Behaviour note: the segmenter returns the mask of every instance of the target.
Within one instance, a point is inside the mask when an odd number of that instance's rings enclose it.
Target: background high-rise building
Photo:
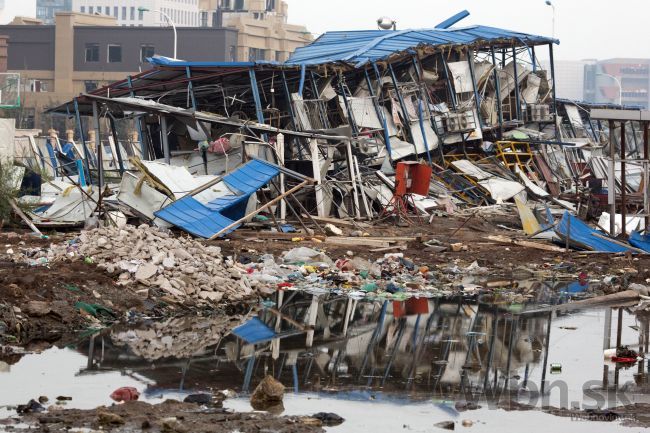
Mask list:
[[[115,18],[110,16],[82,14],[71,12],[59,12],[56,16],[55,25],[41,25],[40,21],[23,23],[16,20],[10,25],[0,25],[0,34],[8,37],[7,72],[21,74],[21,107],[16,116],[22,128],[37,128],[48,130],[53,120],[43,114],[46,109],[54,107],[82,93],[92,91],[107,84],[138,73],[151,67],[146,59],[156,54],[172,57],[174,49],[173,34],[170,28],[157,26],[117,26]],[[189,61],[228,61],[237,43],[237,33],[235,29],[215,28],[183,27],[178,29],[178,56]],[[0,67],[2,64],[2,41],[0,37]]]
[[[41,20],[46,24],[54,24],[55,14],[58,12],[70,11],[72,7],[72,0],[36,0],[36,18]]]
[[[238,29],[238,43],[236,57],[241,60],[257,61],[261,60],[281,62],[287,60],[291,53],[297,48],[305,45],[313,40],[312,34],[307,31],[305,26],[288,23],[288,4],[282,0],[200,0],[201,16],[201,26],[229,27]]]
[[[313,37],[303,25],[288,24],[288,4],[282,0],[38,0],[38,17],[46,23],[52,23],[55,12],[63,10],[92,15],[103,15],[113,17],[118,25],[142,27],[168,25],[167,20],[159,11],[168,15],[177,27],[226,27],[238,29],[238,42],[230,56],[231,59],[255,61],[260,60],[281,62],[286,60],[294,50],[312,41]]]
[[[619,103],[619,89],[622,105],[639,106],[645,108],[650,108],[650,59],[618,58],[596,61],[590,65],[585,66],[585,77],[584,82],[585,100],[589,102]]]
[[[167,21],[158,11],[166,13],[172,20],[177,27],[198,27],[200,13],[199,0],[72,0],[72,11],[81,13],[106,15],[114,17],[119,25],[126,26],[146,26],[167,25]],[[140,11],[139,8],[145,8],[149,11]]]

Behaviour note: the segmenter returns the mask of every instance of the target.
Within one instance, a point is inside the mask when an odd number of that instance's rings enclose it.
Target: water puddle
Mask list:
[[[251,410],[247,395],[266,374],[271,374],[287,387],[283,414],[308,415],[320,411],[334,412],[347,419],[341,426],[327,428],[334,432],[358,432],[431,431],[437,421],[456,421],[459,430],[462,420],[471,420],[476,431],[515,431],[524,426],[531,431],[546,431],[553,427],[576,432],[630,430],[615,423],[576,422],[540,411],[543,406],[574,408],[605,407],[649,402],[648,366],[644,360],[629,366],[604,361],[603,347],[616,345],[619,310],[606,308],[577,311],[552,311],[548,308],[582,292],[574,283],[564,283],[562,287],[536,282],[534,296],[523,298],[521,303],[485,303],[480,299],[413,298],[401,301],[381,299],[356,299],[334,294],[312,294],[294,291],[280,292],[258,312],[244,317],[187,317],[112,327],[69,347],[49,349],[40,354],[30,354],[0,370],[0,406],[16,405],[45,394],[52,401],[59,394],[72,397],[65,407],[90,408],[113,403],[108,396],[119,386],[133,386],[141,392],[141,400],[154,403],[202,391],[233,390],[238,396],[224,401],[226,407],[241,411]],[[647,345],[648,320],[622,309],[620,343],[637,349]],[[496,402],[509,401],[534,406],[537,410],[504,410]],[[0,417],[16,414],[13,410],[2,408]],[[466,411],[470,401],[482,407]]]

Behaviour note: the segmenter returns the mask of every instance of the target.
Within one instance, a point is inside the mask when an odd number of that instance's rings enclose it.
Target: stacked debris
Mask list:
[[[238,270],[225,263],[219,247],[204,245],[190,238],[175,237],[165,231],[146,225],[140,226],[104,227],[82,232],[78,238],[66,244],[54,245],[45,255],[50,256],[50,261],[58,257],[73,256],[77,253],[94,262],[110,273],[119,273],[119,284],[126,286],[137,284],[159,289],[179,299],[191,298],[218,302],[223,299],[233,301],[249,297],[254,294],[246,278],[242,276]]]
[[[155,322],[133,329],[123,330],[118,328],[111,331],[110,337],[114,344],[121,346],[128,346],[133,354],[150,361],[154,361],[164,358],[175,358],[179,359],[190,358],[203,354],[205,349],[218,343],[235,326],[239,325],[242,320],[238,317],[232,319],[224,315],[207,318],[199,317],[191,317],[171,318],[161,322]]]

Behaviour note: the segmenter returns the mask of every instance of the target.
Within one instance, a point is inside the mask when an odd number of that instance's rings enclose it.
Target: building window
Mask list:
[[[109,44],[108,46],[107,59],[108,63],[118,63],[122,62],[122,50],[121,45],[115,44]]]
[[[85,6],[80,6],[80,13],[85,13]]]
[[[231,8],[231,0],[222,0],[221,4],[222,8],[226,10],[230,10]]]
[[[88,93],[89,93],[97,89],[98,87],[98,82],[96,81],[84,81],[85,92]]]
[[[140,9],[138,11],[138,19],[139,21],[143,21],[144,13],[144,11]]]
[[[128,7],[124,6],[122,8],[122,20],[126,20],[127,18],[127,8]]]
[[[266,11],[274,11],[275,9],[275,0],[266,0]]]
[[[276,51],[275,54],[275,61],[279,63],[282,62],[282,52],[280,51]]]
[[[90,43],[85,45],[85,62],[99,62],[99,44],[94,43]]]
[[[155,53],[155,47],[152,45],[143,45],[141,46],[140,55],[140,61],[141,63],[145,63],[147,62],[147,58],[153,57]]]
[[[35,93],[42,92],[46,91],[44,84],[41,80],[30,80],[29,85],[29,91]]]
[[[237,61],[237,54],[236,47],[234,46],[230,46],[230,61],[235,62],[233,61]]]
[[[117,19],[119,16],[119,7],[117,6],[116,5],[113,9],[113,16]]]
[[[135,7],[130,7],[130,20],[133,21],[135,20]]]
[[[235,0],[235,4],[234,9],[237,11],[243,11],[244,9],[244,0]]]
[[[266,52],[266,50],[264,49],[253,48],[249,48],[249,61],[253,62],[256,61],[261,60],[265,60]]]
[[[105,15],[110,16],[110,8],[109,6],[105,6]]]
[[[93,14],[94,12],[94,8],[93,6],[89,6],[89,10],[88,12],[89,14]]]

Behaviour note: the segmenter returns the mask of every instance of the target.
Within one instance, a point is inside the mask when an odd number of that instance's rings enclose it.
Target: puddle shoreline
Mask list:
[[[230,390],[238,397],[225,400],[224,406],[242,414],[251,410],[246,397],[265,375],[272,375],[286,387],[283,415],[304,416],[325,410],[343,416],[347,421],[331,431],[352,431],[362,425],[382,433],[400,427],[395,419],[377,422],[386,416],[385,411],[420,410],[441,422],[449,418],[460,424],[466,416],[482,418],[473,428],[488,431],[505,418],[512,419],[515,413],[527,413],[561,429],[565,422],[593,420],[587,425],[650,426],[643,414],[650,399],[647,361],[642,360],[629,367],[604,361],[602,343],[609,323],[611,345],[616,341],[618,309],[604,306],[577,311],[570,308],[544,310],[544,306],[567,301],[557,289],[554,296],[537,298],[545,303],[528,303],[516,308],[479,303],[476,298],[411,298],[405,301],[357,299],[329,293],[279,292],[247,314],[228,316],[221,314],[210,317],[184,316],[156,321],[113,325],[62,349],[56,347],[22,357],[0,371],[0,388],[23,390],[0,398],[0,406],[14,406],[42,396],[71,395],[70,403],[48,410],[61,416],[60,408],[91,409],[112,403],[108,395],[119,386],[134,386],[141,394],[141,401],[158,405],[168,398],[181,400],[190,393]],[[621,309],[621,344],[644,348],[648,322],[644,315]],[[345,414],[349,407],[358,405],[365,415]],[[8,409],[0,411],[0,418],[14,417],[15,412]],[[593,412],[592,405],[605,412]]]

